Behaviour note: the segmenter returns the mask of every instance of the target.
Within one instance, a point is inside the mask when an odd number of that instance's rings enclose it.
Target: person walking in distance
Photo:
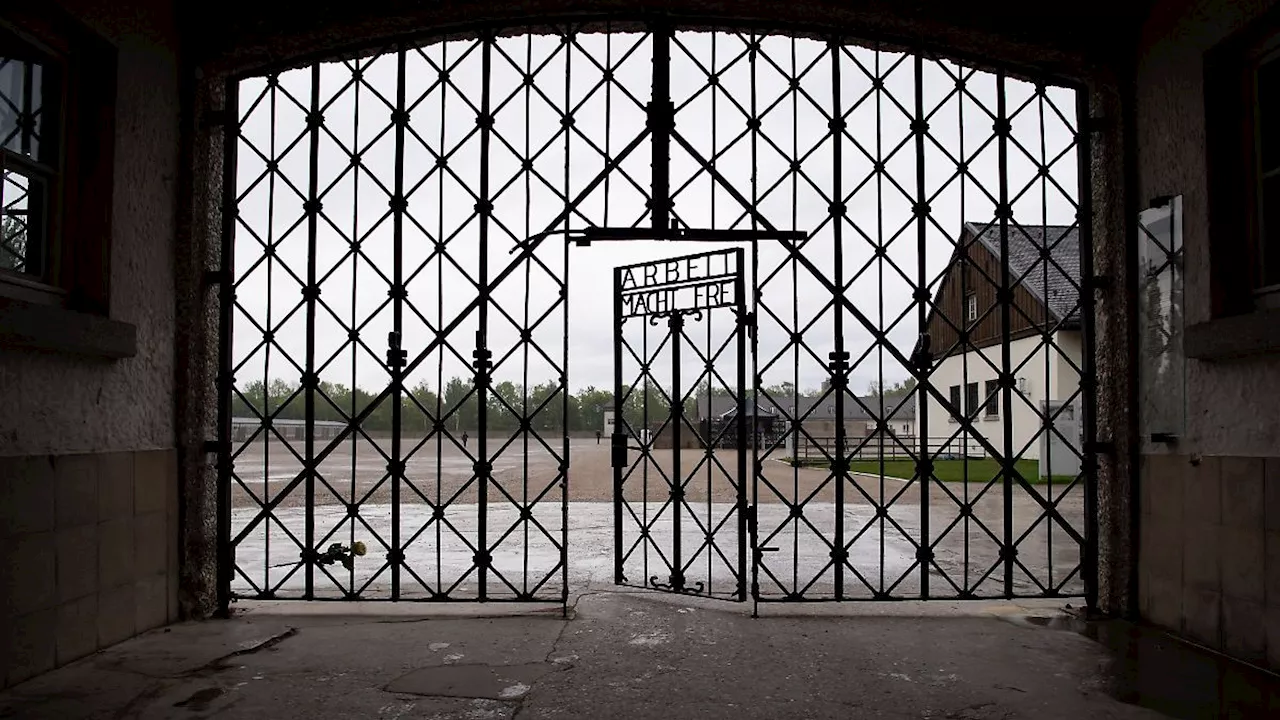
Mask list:
[[[601,442],[602,434],[601,430],[597,429],[595,432],[596,437],[598,446]]]
[[[462,435],[462,439],[464,447],[464,449],[467,448],[469,436],[465,430]]]

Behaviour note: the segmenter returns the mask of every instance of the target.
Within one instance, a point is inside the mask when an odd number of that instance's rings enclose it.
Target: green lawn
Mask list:
[[[989,459],[969,459],[967,463],[967,478],[969,482],[985,483],[996,477],[1001,468],[997,461]],[[946,482],[958,482],[966,480],[966,460],[936,460],[934,464],[934,475],[940,480]],[[913,478],[915,472],[915,463],[909,460],[885,460],[883,469],[886,476],[907,479]],[[1024,459],[1016,462],[1016,467],[1020,474],[1030,482],[1036,484],[1046,482],[1038,473],[1038,461]],[[878,475],[882,471],[879,461],[856,461],[851,464],[851,471]],[[1053,476],[1054,483],[1068,483],[1075,478],[1070,476]]]

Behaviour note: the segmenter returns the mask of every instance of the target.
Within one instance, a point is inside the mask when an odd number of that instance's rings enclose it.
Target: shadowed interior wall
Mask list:
[[[178,35],[172,4],[166,0],[136,2],[124,13],[117,3],[70,0],[61,3],[72,17],[114,46],[118,54],[113,177],[109,318],[136,327],[137,355],[119,360],[91,359],[61,352],[0,348],[0,396],[5,400],[0,416],[0,545],[0,685],[9,685],[177,617],[177,467],[174,452],[174,247],[179,148]]]
[[[1273,354],[1214,362],[1189,359],[1186,364],[1186,430],[1174,449],[1144,444],[1141,471],[1140,603],[1143,616],[1152,622],[1243,659],[1280,669],[1280,382],[1280,358]],[[1182,195],[1185,260],[1184,318],[1187,326],[1210,321],[1210,221],[1205,119],[1204,53],[1275,4],[1266,0],[1235,2],[1182,0],[1162,3],[1145,22],[1138,51],[1136,86],[1138,203],[1163,195]],[[1246,281],[1247,269],[1238,268],[1240,282]]]

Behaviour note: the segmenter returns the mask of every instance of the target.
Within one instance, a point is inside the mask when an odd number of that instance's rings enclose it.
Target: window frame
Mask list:
[[[980,385],[977,381],[967,382],[964,389],[965,415],[969,418],[975,418],[977,412],[981,407]]]
[[[1261,160],[1256,79],[1257,67],[1268,62],[1280,62],[1280,7],[1273,7],[1245,28],[1204,53],[1205,144],[1210,224],[1209,261],[1212,319],[1219,319],[1280,308],[1280,282],[1264,286],[1263,239],[1260,215],[1262,211],[1259,164]],[[1244,268],[1249,282],[1239,282]]]
[[[999,384],[997,380],[987,380],[984,384],[985,396],[983,404],[983,414],[986,419],[996,420],[1000,418],[999,407]]]
[[[22,30],[0,21],[0,37],[22,49],[7,60],[41,66],[41,123],[39,149],[34,157],[0,146],[0,167],[6,175],[4,188],[0,188],[0,198],[8,187],[7,174],[11,171],[27,180],[27,196],[32,199],[31,185],[42,184],[35,210],[40,216],[35,234],[31,232],[31,200],[27,210],[28,245],[32,234],[38,235],[38,271],[32,272],[0,268],[0,282],[25,289],[29,295],[40,297],[41,291],[55,296],[61,294],[56,286],[49,282],[56,273],[60,210],[59,201],[62,186],[64,109],[66,101],[66,62],[64,53]],[[0,207],[0,218],[6,215]]]
[[[950,385],[948,392],[948,398],[953,407],[948,416],[948,422],[956,423],[962,411],[963,390],[961,385]]]
[[[40,140],[54,148],[54,159],[43,163],[52,173],[46,190],[42,269],[39,275],[0,269],[0,301],[59,308],[96,316],[108,316],[114,163],[117,54],[114,46],[58,9],[21,7],[6,11],[0,19],[0,32],[10,35],[47,60],[58,81],[55,128]],[[6,151],[6,161],[15,155]]]
[[[977,298],[976,293],[971,292],[965,295],[965,315],[967,324],[971,324],[976,322],[978,317],[977,304]]]

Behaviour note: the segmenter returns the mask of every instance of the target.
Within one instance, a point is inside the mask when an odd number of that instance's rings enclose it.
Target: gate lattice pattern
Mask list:
[[[775,444],[751,448],[748,468],[751,595],[760,600],[879,599],[1091,595],[1095,571],[1091,253],[1083,95],[1048,79],[984,72],[939,56],[842,38],[807,39],[738,31],[683,31],[664,21],[483,29],[233,82],[228,134],[223,376],[220,397],[221,586],[236,596],[268,598],[443,600],[565,600],[569,582],[569,250],[562,236],[592,228],[749,230],[785,238],[750,244],[748,395],[788,428]]]

